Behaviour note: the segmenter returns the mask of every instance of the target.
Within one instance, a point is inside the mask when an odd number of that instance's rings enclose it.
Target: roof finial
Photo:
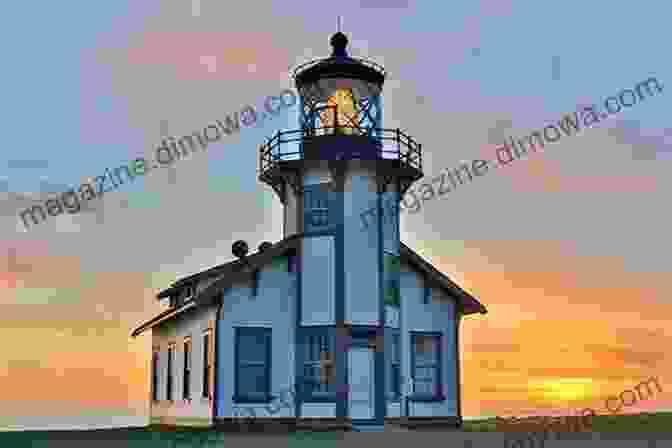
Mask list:
[[[337,25],[338,31],[340,34],[341,30],[341,16],[338,16],[337,19]]]
[[[332,53],[332,57],[347,57],[346,49],[348,42],[347,36],[345,36],[340,30],[332,36],[330,40],[333,49]],[[340,15],[339,17],[339,30],[340,28]]]

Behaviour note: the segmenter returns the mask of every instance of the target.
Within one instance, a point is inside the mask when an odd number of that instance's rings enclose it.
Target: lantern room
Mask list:
[[[304,175],[311,169],[328,163],[330,172],[337,168],[335,162],[349,162],[357,160],[360,166],[366,166],[370,174],[382,179],[377,188],[383,192],[389,183],[398,184],[395,189],[401,197],[412,183],[422,177],[421,145],[400,129],[384,129],[381,93],[386,76],[384,68],[375,62],[348,56],[346,49],[348,40],[344,33],[338,32],[331,37],[332,53],[330,57],[311,61],[301,65],[294,70],[293,78],[300,97],[299,129],[279,131],[260,147],[260,180],[273,188],[284,205],[291,194],[301,194],[305,182]],[[293,187],[291,193],[286,187]]]
[[[386,75],[383,67],[371,61],[348,57],[346,50],[348,41],[346,36],[339,32],[332,36],[331,43],[333,49],[331,57],[305,63],[294,70],[294,79],[301,98],[301,127],[311,135],[337,134],[342,135],[365,135],[376,136],[378,129],[382,128],[381,90]]]

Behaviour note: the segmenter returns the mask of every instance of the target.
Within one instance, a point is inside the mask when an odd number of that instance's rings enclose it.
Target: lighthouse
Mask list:
[[[398,206],[390,208],[390,204],[397,204],[411,184],[423,176],[421,145],[403,130],[383,128],[382,91],[386,75],[384,68],[374,62],[348,56],[346,35],[339,31],[330,38],[332,53],[330,57],[302,64],[294,72],[294,82],[300,98],[299,129],[277,132],[260,150],[260,180],[273,187],[284,207],[283,236],[303,235],[299,255],[299,304],[296,316],[298,333],[313,326],[334,325],[336,339],[333,360],[336,394],[336,416],[382,424],[385,413],[385,321],[398,319],[399,293],[399,267],[400,247]],[[379,209],[376,224],[363,229],[359,216],[373,206]]]
[[[459,427],[462,423],[460,387],[459,329],[463,316],[486,312],[484,305],[399,239],[399,201],[410,186],[422,176],[422,146],[402,129],[388,129],[383,126],[382,93],[386,72],[379,64],[347,55],[348,38],[339,31],[331,37],[331,56],[301,65],[293,73],[300,108],[297,129],[278,131],[259,147],[259,181],[270,187],[283,206],[283,238],[276,242],[261,242],[253,254],[245,240],[232,243],[233,260],[180,279],[156,295],[159,300],[166,299],[170,307],[133,331],[133,337],[152,329],[151,420],[156,424],[216,426],[221,429],[266,431],[322,428],[376,431],[389,424],[412,428],[424,425]]]

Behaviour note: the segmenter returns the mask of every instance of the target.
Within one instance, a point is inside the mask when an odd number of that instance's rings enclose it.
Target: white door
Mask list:
[[[351,419],[374,419],[374,354],[372,349],[364,347],[352,347],[348,353],[349,385],[349,415]]]

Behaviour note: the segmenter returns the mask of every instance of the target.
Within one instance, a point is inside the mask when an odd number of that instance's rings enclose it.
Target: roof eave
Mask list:
[[[187,303],[181,307],[177,309],[169,309],[164,311],[158,315],[134,329],[130,336],[134,338],[147,330],[152,328],[158,325],[167,320],[171,319],[176,316],[196,306],[196,302],[192,300]]]
[[[405,253],[408,257],[408,261],[418,267],[430,276],[430,279],[435,281],[454,297],[459,302],[462,314],[466,315],[479,313],[486,314],[487,310],[483,304],[475,297],[463,289],[444,274],[436,269],[433,265],[402,242],[400,244],[402,253]]]

